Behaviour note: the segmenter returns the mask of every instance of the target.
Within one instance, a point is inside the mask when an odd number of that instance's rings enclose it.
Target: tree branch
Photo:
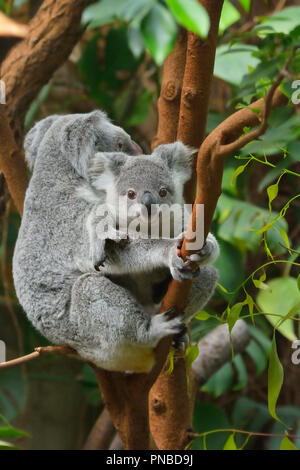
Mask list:
[[[44,347],[39,347],[35,348],[34,352],[24,356],[22,356],[12,360],[0,363],[0,370],[17,366],[19,366],[34,359],[38,358],[46,354],[54,354],[69,355],[78,359],[81,357],[76,353],[76,351],[69,347],[65,346],[46,346]]]
[[[23,125],[25,115],[29,106],[40,90],[49,80],[53,73],[68,57],[81,34],[80,24],[82,11],[86,5],[85,0],[45,0],[29,24],[27,36],[12,49],[1,65],[0,73],[1,79],[5,81],[6,86],[7,114],[17,145],[22,145]]]
[[[198,386],[200,386],[207,382],[209,378],[227,362],[231,360],[231,345],[229,331],[227,323],[215,328],[202,339],[199,341],[198,345],[199,353],[197,359],[193,362],[192,367],[195,374],[195,378]],[[250,340],[250,333],[246,323],[244,320],[238,319],[232,330],[231,335],[232,345],[235,355],[244,351]]]
[[[176,140],[177,132],[182,85],[185,67],[187,36],[187,31],[181,28],[178,37],[176,44],[174,48],[165,61],[163,69],[163,73],[161,89],[161,93],[158,102],[158,127],[156,136],[153,140],[152,145],[152,149],[161,144],[170,143],[174,142]]]
[[[0,104],[0,170],[3,174],[9,190],[18,212],[22,215],[23,211],[24,199],[26,190],[28,183],[27,173],[23,153],[17,145],[15,141],[6,117],[4,105]]]
[[[188,37],[186,57],[186,65],[184,75],[180,106],[180,111],[177,134],[177,139],[190,146],[196,149],[200,147],[205,135],[210,95],[212,83],[216,49],[220,17],[223,5],[223,0],[198,0],[208,12],[210,19],[210,30],[207,38],[204,40],[194,33],[188,32]],[[192,174],[192,178],[186,185],[184,194],[186,203],[194,203],[196,184],[196,174],[194,165],[194,170]]]
[[[91,430],[84,446],[82,450],[105,450],[109,448],[116,433],[108,411],[106,407],[105,407]]]

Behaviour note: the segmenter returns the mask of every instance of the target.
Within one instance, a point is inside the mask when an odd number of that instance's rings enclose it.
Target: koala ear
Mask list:
[[[98,153],[90,160],[90,164],[87,170],[87,175],[90,183],[95,189],[100,190],[105,190],[109,189],[120,175],[124,166],[128,159],[128,155],[121,153]]]
[[[185,145],[182,142],[178,141],[171,144],[167,144],[158,146],[154,151],[154,155],[158,155],[164,162],[173,174],[174,178],[175,179],[182,184],[183,184],[190,179],[192,170],[192,163],[193,161],[192,156],[197,150],[192,148]]]
[[[45,135],[48,130],[57,119],[63,117],[58,115],[52,115],[38,122],[34,126],[27,134],[24,141],[25,154],[25,158],[28,164],[30,170],[32,171],[34,166],[40,145]]]
[[[85,178],[90,159],[94,156],[95,150],[95,139],[97,131],[102,125],[106,124],[110,121],[103,112],[97,110],[87,114],[78,114],[66,116],[66,121],[61,130],[61,150],[66,157],[71,163],[79,175]]]

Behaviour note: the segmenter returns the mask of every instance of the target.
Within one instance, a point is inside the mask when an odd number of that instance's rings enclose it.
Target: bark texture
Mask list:
[[[68,57],[81,34],[80,22],[82,12],[86,4],[84,0],[45,0],[30,23],[27,36],[11,50],[1,65],[0,73],[1,79],[5,81],[6,87],[7,115],[16,141],[18,145],[22,144],[24,118],[29,106],[40,90],[49,80],[54,72]]]
[[[23,153],[17,145],[14,138],[5,113],[5,105],[0,105],[0,170],[3,174],[9,191],[18,211],[22,216],[25,193],[28,183],[27,173]]]
[[[189,32],[188,36],[186,58],[186,65],[184,74],[177,135],[177,139],[190,146],[198,150],[205,136],[207,117],[213,74],[220,16],[223,4],[223,0],[201,0],[200,3],[204,6],[208,13],[210,18],[210,30],[207,38],[203,40],[193,33]],[[192,179],[186,184],[185,191],[185,201],[188,203],[193,203],[195,197],[196,181],[196,174],[194,170]]]
[[[179,111],[181,96],[183,78],[185,69],[185,65],[187,38],[187,30],[181,29],[175,46],[173,50],[169,55],[164,63],[160,97],[157,104],[158,108],[158,125],[157,134],[152,143],[152,149],[161,144],[170,143],[176,141],[179,116]]]

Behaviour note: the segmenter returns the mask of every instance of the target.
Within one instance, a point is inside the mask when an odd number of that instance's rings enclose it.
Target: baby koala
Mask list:
[[[204,246],[193,258],[200,266],[190,296],[185,317],[173,317],[173,312],[158,313],[162,299],[172,278],[180,281],[194,277],[189,262],[185,263],[178,255],[178,244],[183,237],[156,238],[134,237],[128,228],[137,220],[149,222],[160,215],[154,210],[161,205],[183,204],[183,187],[191,173],[191,150],[179,142],[160,146],[150,155],[136,155],[140,150],[125,132],[112,125],[102,113],[96,112],[87,115],[55,116],[38,123],[28,134],[25,141],[26,155],[33,172],[26,195],[23,218],[13,258],[14,281],[18,298],[32,324],[53,343],[73,347],[82,357],[107,370],[149,372],[154,364],[154,349],[163,337],[185,332],[185,321],[201,309],[213,293],[217,277],[215,267],[203,265],[213,262],[218,255],[218,245],[211,233]],[[119,153],[120,136],[123,152]]]

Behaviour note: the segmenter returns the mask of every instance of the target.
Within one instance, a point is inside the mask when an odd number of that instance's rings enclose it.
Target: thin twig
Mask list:
[[[37,358],[45,354],[53,354],[70,355],[79,359],[81,359],[79,355],[72,348],[65,346],[48,346],[44,347],[39,347],[35,348],[34,352],[17,358],[12,360],[0,363],[0,370],[3,369],[18,366],[25,363]]]

